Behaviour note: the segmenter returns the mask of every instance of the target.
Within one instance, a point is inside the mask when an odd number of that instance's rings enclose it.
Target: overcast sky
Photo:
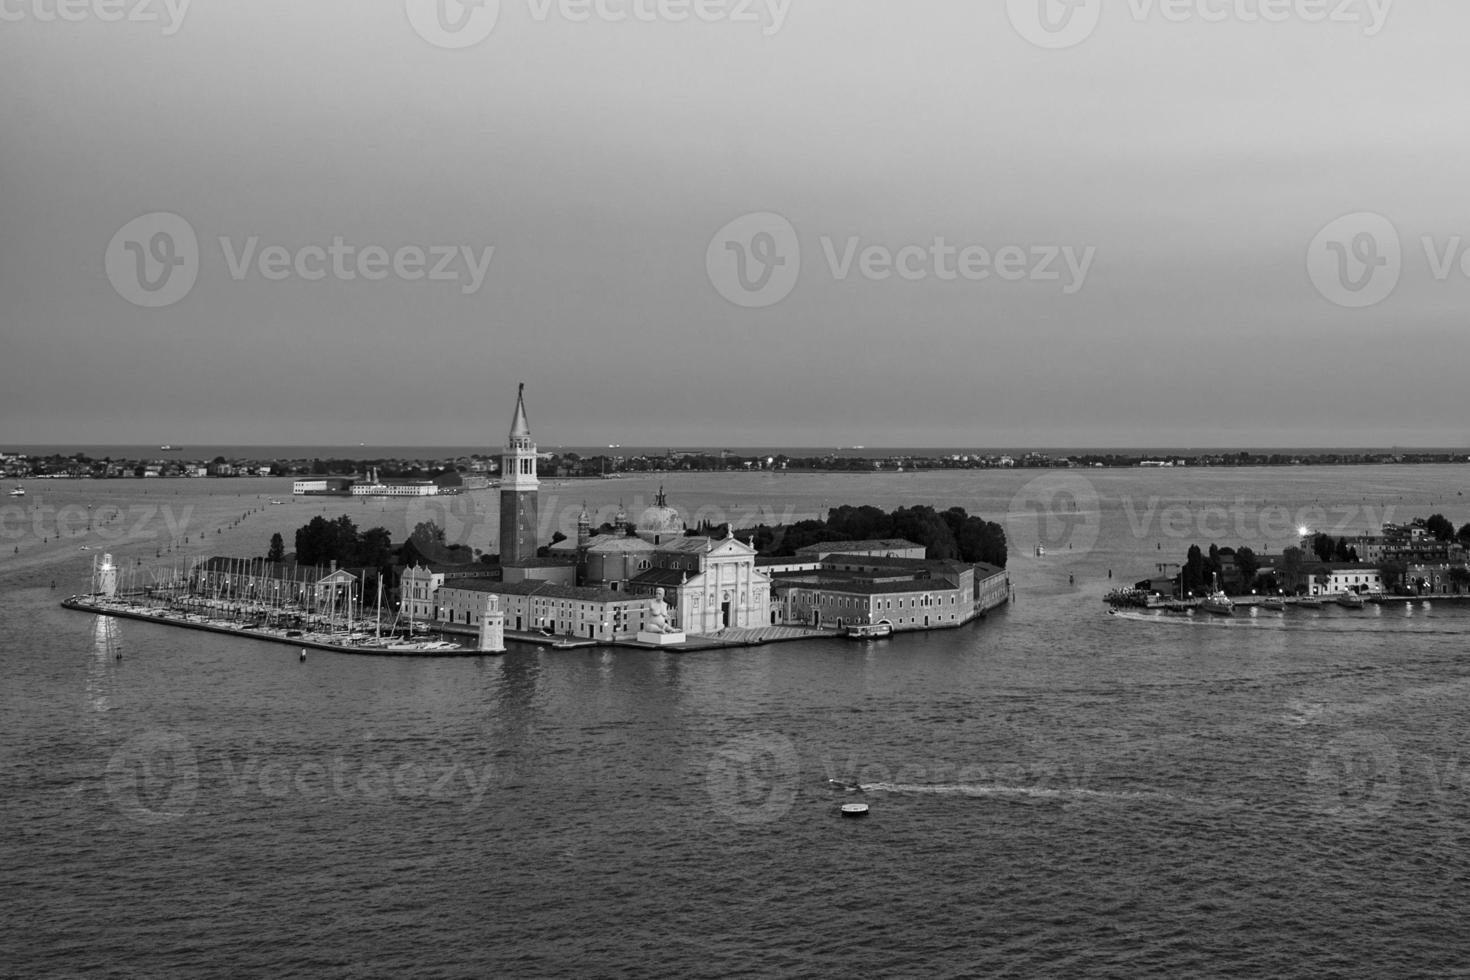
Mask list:
[[[1470,7],[1461,0],[1332,0],[1324,7],[1353,21],[1311,23],[1318,1],[1286,2],[1284,23],[1262,22],[1256,0],[1207,0],[1172,16],[1142,0],[1107,0],[1096,25],[1052,0],[1053,34],[1026,27],[1028,0],[755,0],[705,8],[708,22],[641,0],[654,19],[578,18],[577,3],[515,0],[468,11],[447,0],[442,30],[430,0],[213,0],[171,12],[162,0],[124,0],[121,9],[157,20],[106,22],[107,0],[77,0],[77,23],[52,18],[55,0],[2,0],[0,63],[0,442],[503,444],[518,381],[526,381],[534,433],[544,445],[1467,445],[1464,395],[1470,280],[1453,250],[1470,236],[1470,132],[1465,125]],[[198,240],[196,258],[175,225],[129,223],[158,211],[177,216]],[[1401,259],[1370,218],[1328,225],[1361,211],[1383,216],[1401,243]],[[603,0],[613,16],[635,0]]]

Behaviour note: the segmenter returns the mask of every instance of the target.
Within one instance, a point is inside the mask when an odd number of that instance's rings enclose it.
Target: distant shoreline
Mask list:
[[[1084,451],[1061,455],[1035,450],[1017,454],[969,450],[790,450],[749,455],[731,450],[714,451],[619,449],[553,450],[541,468],[542,481],[732,472],[896,474],[942,470],[1282,468],[1320,466],[1459,465],[1470,463],[1465,451],[1384,450],[1292,452],[1274,451]],[[409,455],[400,447],[383,447],[397,455],[380,455],[365,447],[332,450],[345,455],[281,455],[310,447],[223,447],[169,450],[116,446],[111,451],[79,450],[74,452],[0,451],[0,478],[8,480],[67,478],[127,479],[150,478],[291,478],[360,475],[374,468],[390,479],[437,479],[445,474],[494,479],[499,452],[444,450],[445,455]]]

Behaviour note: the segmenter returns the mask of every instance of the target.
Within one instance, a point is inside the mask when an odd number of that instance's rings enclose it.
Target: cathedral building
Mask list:
[[[957,627],[1008,601],[1010,580],[1001,568],[923,560],[924,547],[907,542],[842,542],[840,555],[817,551],[778,564],[757,567],[757,550],[735,538],[732,530],[723,538],[689,535],[686,523],[661,487],[653,504],[631,522],[621,508],[609,534],[594,535],[585,505],[574,538],[549,547],[549,558],[538,558],[538,452],[529,428],[522,384],[504,454],[500,498],[500,568],[483,578],[449,582],[429,569],[415,570],[410,582],[412,611],[447,625],[472,628],[497,603],[508,630],[593,640],[630,640],[652,622],[651,604],[660,596],[668,606],[665,625],[693,637],[717,636],[726,630],[757,630],[778,625],[798,625],[839,631],[853,625],[891,625],[896,631]]]

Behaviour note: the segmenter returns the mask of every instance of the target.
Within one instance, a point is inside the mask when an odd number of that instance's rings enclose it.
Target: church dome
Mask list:
[[[654,505],[643,511],[635,528],[640,535],[653,535],[662,536],[682,534],[685,526],[678,510],[668,505],[665,493],[661,488]]]

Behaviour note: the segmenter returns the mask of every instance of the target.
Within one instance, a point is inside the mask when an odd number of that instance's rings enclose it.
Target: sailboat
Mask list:
[[[1206,596],[1201,603],[1201,609],[1210,614],[1225,616],[1233,616],[1235,607],[1233,601],[1219,588],[1218,579],[1218,573],[1214,577],[1214,590]]]

